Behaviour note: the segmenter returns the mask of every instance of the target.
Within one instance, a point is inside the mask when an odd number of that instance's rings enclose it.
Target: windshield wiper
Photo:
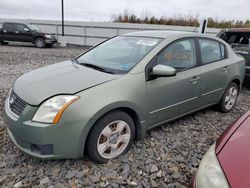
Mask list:
[[[79,63],[79,64],[93,69],[108,73],[112,74],[116,74],[110,70],[108,70],[104,68],[97,65],[96,65],[89,63]]]
[[[74,63],[79,64],[78,60],[74,58],[70,60],[72,61],[70,62]]]

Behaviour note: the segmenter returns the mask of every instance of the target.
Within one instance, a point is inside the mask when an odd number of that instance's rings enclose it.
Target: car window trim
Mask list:
[[[191,36],[192,37],[183,37],[175,40],[171,42],[162,48],[149,62],[146,66],[144,71],[145,73],[145,77],[146,81],[150,81],[150,69],[154,68],[150,66],[154,66],[155,60],[158,55],[165,49],[167,48],[174,43],[179,42],[177,41],[188,40],[193,40],[195,45],[196,59],[195,65],[194,66],[187,69],[183,70],[180,71],[176,70],[176,74],[189,70],[190,70],[199,66],[197,61],[198,59],[197,46],[195,41],[195,37]]]
[[[208,64],[214,63],[220,61],[222,61],[228,59],[228,51],[226,45],[222,43],[222,42],[215,39],[214,39],[207,37],[195,37],[197,41],[198,49],[200,55],[199,55],[200,57],[199,66],[210,65]],[[222,44],[220,45],[224,46],[225,52],[224,51],[225,55],[223,56],[226,56],[222,59],[218,59],[220,60],[213,61],[203,64],[202,59],[201,46],[200,48],[199,40],[203,40],[201,39],[213,41],[219,43],[219,45]],[[218,47],[222,48],[220,46]],[[221,48],[220,50],[220,52],[221,52]],[[221,53],[220,54],[222,55]]]

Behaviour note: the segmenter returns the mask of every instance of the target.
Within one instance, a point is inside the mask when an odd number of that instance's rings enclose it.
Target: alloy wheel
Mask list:
[[[116,157],[120,155],[127,147],[130,141],[131,137],[131,131],[129,126],[126,122],[121,120],[117,120],[112,122],[105,127],[100,134],[97,143],[97,149],[100,156],[107,159],[111,159]]]
[[[231,87],[228,91],[225,98],[225,107],[227,110],[231,110],[235,103],[236,103],[238,92],[237,88],[233,87]]]

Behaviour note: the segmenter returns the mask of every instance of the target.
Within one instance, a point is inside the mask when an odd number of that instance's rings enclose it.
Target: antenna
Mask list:
[[[208,21],[206,17],[205,19],[200,20],[200,24],[198,33],[204,34],[205,32],[206,34],[207,25]]]

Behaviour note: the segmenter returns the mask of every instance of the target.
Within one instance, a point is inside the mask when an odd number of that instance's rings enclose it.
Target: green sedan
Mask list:
[[[7,129],[11,139],[21,150],[35,157],[44,159],[61,158],[77,158],[87,154],[89,158],[97,163],[104,163],[127,152],[131,146],[134,139],[141,139],[145,137],[146,131],[155,127],[212,105],[217,105],[222,112],[229,112],[235,106],[238,94],[244,79],[245,67],[245,60],[234,53],[229,45],[220,39],[207,35],[191,33],[160,31],[145,31],[121,35],[113,38],[93,48],[74,59],[35,70],[21,76],[16,80],[6,100],[5,106]]]

